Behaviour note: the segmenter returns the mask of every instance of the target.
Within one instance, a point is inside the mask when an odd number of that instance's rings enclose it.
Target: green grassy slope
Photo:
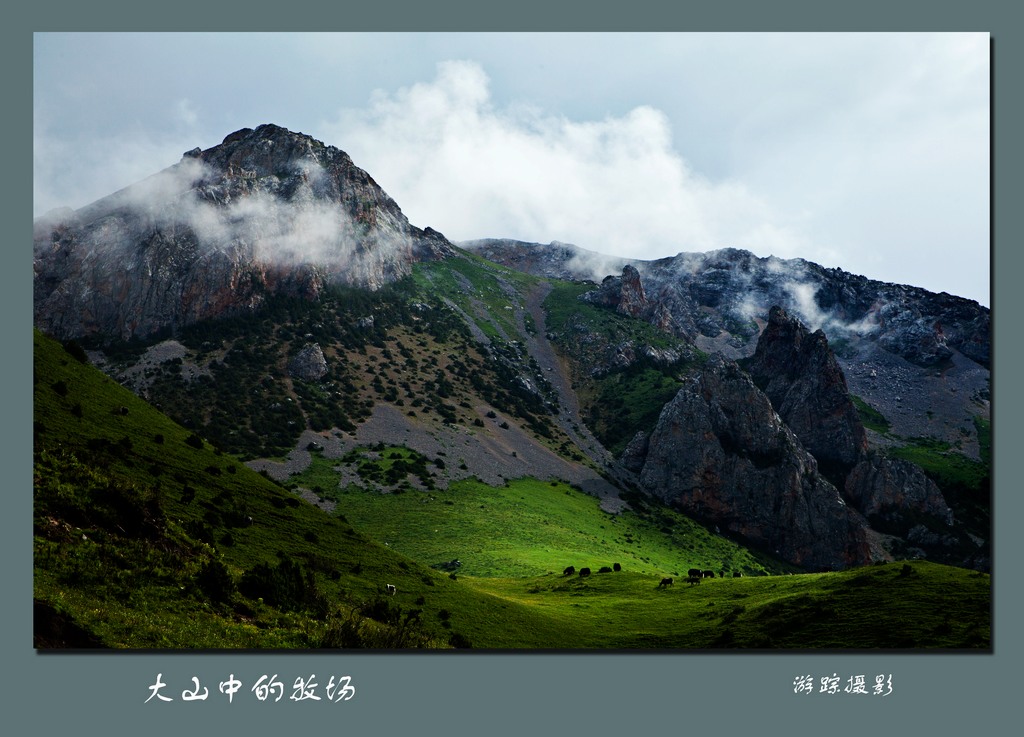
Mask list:
[[[873,566],[839,573],[706,580],[693,587],[677,579],[672,586],[661,587],[656,577],[627,573],[596,574],[586,578],[552,575],[528,579],[473,579],[475,587],[527,606],[543,609],[548,616],[572,628],[571,646],[585,648],[664,648],[851,649],[874,648],[910,649],[927,648],[960,649],[987,648],[990,644],[990,576],[925,562]],[[488,640],[469,623],[465,630],[482,643]]]
[[[180,427],[98,371],[80,363],[55,342],[35,334],[34,469],[35,597],[39,614],[37,644],[44,647],[96,643],[111,647],[219,648],[224,647],[316,647],[341,641],[351,646],[448,646],[453,632],[435,614],[442,609],[460,608],[463,599],[493,616],[496,604],[433,570],[369,540],[340,518],[331,517]],[[385,583],[395,584],[400,593],[391,600],[379,597]],[[79,630],[91,635],[69,643],[67,633]]]
[[[397,533],[420,562],[371,541],[342,517],[333,518],[209,446],[49,340],[35,336],[35,594],[38,647],[257,648],[469,646],[489,648],[784,647],[985,647],[988,643],[989,576],[916,562],[905,575],[896,565],[835,574],[716,579],[694,586],[657,587],[662,574],[641,571],[671,566],[671,552],[644,523],[622,519],[620,532],[587,498],[568,488],[522,481],[500,490],[471,484],[445,492],[454,504],[422,504],[427,491],[387,496],[386,502],[450,512],[443,519],[424,516],[413,526],[413,510],[391,506],[386,517],[407,517]],[[505,577],[451,576],[425,565],[458,539],[481,546],[490,555],[466,564]],[[583,578],[529,572],[559,566],[571,556],[574,564],[597,566],[621,555],[624,571]],[[338,497],[348,501],[353,521],[364,513],[356,500],[367,504],[366,529],[380,535],[381,500],[352,490]],[[428,543],[430,524],[452,528],[440,548]],[[466,530],[484,518],[491,524],[474,538]],[[382,583],[396,584],[397,596],[380,597]],[[543,534],[544,520],[556,526],[557,535]],[[483,517],[468,512],[490,504]]]
[[[630,571],[658,575],[683,575],[691,567],[749,574],[798,570],[756,555],[669,509],[634,500],[635,510],[616,515],[601,511],[598,500],[560,481],[544,482],[527,478],[510,481],[503,487],[493,487],[472,479],[453,483],[447,490],[382,493],[352,485],[338,489],[337,462],[317,455],[308,470],[291,478],[290,483],[312,488],[337,503],[337,511],[364,533],[419,561],[432,565],[458,559],[462,564],[460,574],[507,577],[533,576],[561,571],[567,566],[599,568],[617,563]]]
[[[559,350],[569,363],[582,411],[588,425],[602,444],[615,454],[619,454],[638,431],[649,432],[655,425],[662,409],[678,392],[682,378],[700,366],[706,358],[700,351],[645,322],[579,300],[579,296],[592,289],[594,285],[553,281],[551,291],[543,305],[548,314],[547,329]],[[657,362],[643,356],[641,350],[644,345],[658,350],[678,352],[679,360],[672,363]],[[618,348],[626,346],[640,354],[629,366],[614,365]]]

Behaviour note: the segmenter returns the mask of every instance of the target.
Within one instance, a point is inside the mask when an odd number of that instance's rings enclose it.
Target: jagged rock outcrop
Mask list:
[[[622,466],[633,473],[638,474],[641,472],[649,450],[649,433],[642,431],[638,431],[626,446],[620,457],[620,461]]]
[[[627,264],[623,267],[621,276],[609,276],[604,279],[599,287],[593,291],[581,295],[580,300],[612,309],[619,313],[647,321],[666,331],[688,340],[689,336],[677,327],[670,311],[664,303],[648,301],[639,270],[631,264]]]
[[[890,534],[906,536],[911,528],[924,519],[931,526],[947,527],[953,524],[953,516],[940,490],[916,464],[868,452],[866,433],[849,393],[844,375],[822,331],[812,332],[776,305],[770,310],[768,323],[760,337],[754,355],[745,366],[753,380],[764,392],[782,419],[815,458],[824,472],[842,491],[846,500],[875,526]]]
[[[598,283],[610,274],[619,272],[630,261],[621,257],[609,256],[584,249],[571,244],[554,241],[548,244],[530,243],[508,239],[480,239],[469,241],[460,241],[457,245],[487,259],[536,276],[566,280],[590,280]]]
[[[483,240],[464,245],[494,261],[535,274],[596,281],[601,285],[580,298],[617,309],[621,295],[622,271],[627,262],[638,271],[647,307],[641,318],[705,351],[737,360],[752,356],[771,307],[778,305],[813,331],[824,330],[854,393],[880,411],[890,423],[893,434],[909,438],[930,435],[962,447],[966,456],[980,460],[980,446],[976,437],[961,436],[961,427],[972,433],[976,416],[988,417],[991,340],[991,310],[972,300],[905,285],[886,283],[799,259],[762,258],[743,250],[729,248],[705,253],[684,253],[653,261],[614,259],[563,243],[546,245],[503,240]],[[882,446],[869,432],[869,443]]]
[[[927,477],[918,466],[907,461],[871,454],[855,466],[846,478],[845,495],[874,525],[884,531],[906,536],[916,527],[936,528],[949,527],[954,523],[953,514],[936,484]],[[930,524],[922,525],[921,520],[927,520]]]
[[[648,305],[639,273],[633,265],[626,265],[623,270],[620,282],[619,302],[616,308],[618,312],[634,317],[640,317],[647,311]]]
[[[288,371],[292,377],[308,381],[316,381],[324,377],[328,371],[327,362],[319,343],[306,344],[288,364]]]
[[[36,221],[34,237],[34,313],[36,326],[62,339],[94,334],[124,338],[148,336],[202,320],[253,309],[275,292],[314,299],[326,284],[335,282],[375,289],[409,273],[413,261],[445,257],[454,248],[440,233],[411,226],[397,205],[346,153],[308,137],[270,124],[231,133],[218,147],[187,152],[179,163],[150,178],[71,213],[58,213]]]
[[[754,381],[769,398],[775,410],[827,473],[831,476],[841,476],[863,458],[868,448],[866,434],[848,390],[844,374],[830,347],[824,332],[820,330],[811,333],[800,321],[786,313],[781,307],[773,306],[769,312],[768,322],[760,337],[754,354],[746,367]]]
[[[987,368],[990,363],[991,337],[990,310],[968,299],[905,285],[886,283],[800,259],[760,258],[745,250],[728,248],[704,253],[684,253],[653,261],[631,261],[631,266],[639,272],[648,308],[646,319],[669,327],[679,335],[692,337],[702,349],[723,353],[734,359],[751,355],[759,330],[757,320],[765,320],[771,306],[779,305],[814,329],[822,328],[831,340],[841,337],[875,342],[919,367],[944,362],[952,349]],[[483,239],[466,245],[489,259],[533,274],[599,280],[622,269],[623,259],[613,259],[563,243],[547,245]],[[606,294],[595,299],[612,298],[622,278],[612,277],[615,281],[602,284]]]
[[[666,405],[650,438],[639,481],[643,490],[728,533],[807,569],[840,568],[871,562],[866,519],[845,504],[836,488],[818,472],[817,463],[773,409],[769,400],[736,364],[716,357]]]

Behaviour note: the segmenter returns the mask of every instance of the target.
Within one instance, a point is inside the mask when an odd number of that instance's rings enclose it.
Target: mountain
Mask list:
[[[180,162],[148,179],[71,213],[57,213],[36,221],[34,239],[34,311],[36,324],[61,339],[94,335],[131,339],[171,332],[200,320],[251,311],[275,293],[315,298],[327,284],[338,283],[374,289],[408,274],[412,263],[449,254],[452,246],[437,232],[412,226],[392,199],[341,150],[270,124],[229,134],[219,146],[186,152]]]
[[[594,498],[565,484],[523,480],[496,487],[466,479],[443,491],[321,490],[339,503],[329,512],[305,501],[295,488],[284,488],[165,416],[93,367],[74,342],[66,348],[37,332],[34,336],[34,563],[33,646],[38,649],[259,650],[455,648],[513,649],[930,648],[989,648],[990,576],[927,562],[871,566],[830,574],[769,575],[796,571],[744,550],[678,514],[652,504],[610,516]],[[356,453],[366,485],[398,469],[398,454],[427,477],[431,473],[407,450],[364,447]],[[686,567],[714,561],[730,575],[683,586]],[[302,479],[326,479],[339,459],[330,460],[324,447]],[[592,576],[564,575],[565,563],[594,566]],[[677,576],[677,586],[659,586],[665,573]]]
[[[267,125],[235,132],[213,149],[189,151],[178,165],[80,210],[39,219],[35,231],[35,324],[89,370],[97,367],[184,434],[236,469],[250,471],[328,519],[342,518],[369,541],[507,603],[517,598],[494,580],[530,581],[538,596],[571,594],[566,566],[603,570],[616,562],[640,588],[694,568],[745,577],[801,571],[839,571],[915,557],[984,572],[990,564],[988,311],[966,300],[868,280],[800,261],[784,262],[731,250],[646,262],[601,257],[570,245],[491,240],[456,245],[407,221],[396,204],[346,154],[307,136]],[[101,449],[140,499],[165,500],[168,483],[142,426],[96,434],[122,406],[143,417],[136,404],[110,398],[98,413],[67,358],[37,385],[37,469],[54,490]],[[159,542],[163,533],[142,523],[181,513],[205,522],[185,535],[209,541],[228,561],[216,574],[234,607],[253,607],[240,582],[282,564],[251,552],[232,559],[223,540],[238,541],[239,500],[219,487],[220,475],[210,470],[200,512],[186,500],[197,481],[181,472],[170,487],[182,503],[123,506],[135,519],[127,528],[103,500],[101,517],[63,509],[37,488],[40,546],[48,549],[46,519],[109,535],[122,528]],[[474,616],[461,624],[456,642],[505,642]],[[430,626],[415,629],[424,642],[444,644],[451,633]],[[543,630],[552,626],[519,601],[515,615]],[[332,576],[314,557],[302,557],[302,576]],[[521,627],[511,642],[564,643],[562,633],[526,638]],[[324,582],[310,589],[341,597],[343,588]],[[363,581],[359,606],[374,606]],[[55,452],[62,444],[75,449],[73,459]]]
[[[991,311],[972,300],[910,286],[886,283],[798,259],[761,258],[736,248],[702,253],[685,253],[653,261],[615,259],[564,243],[534,244],[492,238],[459,244],[493,261],[534,274],[601,283],[584,299],[639,318],[688,341],[701,350],[737,360],[752,357],[773,305],[781,308],[814,331],[821,329],[841,366],[851,393],[885,418],[889,434],[910,438],[933,437],[974,459],[980,459],[981,447],[975,419],[990,415]],[[891,439],[869,426],[867,432],[871,447],[890,447]]]
[[[642,279],[648,307],[663,306],[671,317],[671,330],[692,340],[701,348],[735,358],[750,355],[770,308],[777,305],[796,315],[813,329],[822,328],[831,339],[856,337],[872,342],[918,366],[936,366],[958,353],[987,368],[990,362],[990,311],[971,300],[909,286],[881,282],[798,259],[760,258],[744,250],[729,248],[703,253],[685,253],[653,261],[635,261],[605,256],[566,243],[536,244],[496,239],[485,239],[459,244],[496,262],[545,277],[606,280],[594,298],[610,305],[631,292],[615,274],[628,266]]]

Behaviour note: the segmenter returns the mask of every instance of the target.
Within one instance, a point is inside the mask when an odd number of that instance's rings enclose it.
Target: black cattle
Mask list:
[[[700,576],[688,576],[687,581],[691,586],[695,584],[700,584],[702,580]]]
[[[692,568],[688,570],[688,577],[701,577],[703,573],[700,569]]]
[[[621,565],[618,563],[614,563],[613,566],[613,571],[616,572],[620,572],[621,570]]]
[[[612,568],[605,566],[604,566],[599,569],[599,573],[605,573],[612,572]]]
[[[659,588],[668,586],[673,585],[673,578],[669,577],[667,578],[663,578],[659,584]]]
[[[732,576],[735,578],[743,577],[741,576],[744,575],[740,572],[733,572]]]
[[[714,578],[715,576],[714,572],[710,570],[707,570],[703,571],[703,577],[706,578]]]
[[[579,570],[579,576],[583,577],[590,576],[591,574],[591,569],[588,567],[584,567]]]
[[[571,566],[566,567],[563,572],[563,575],[567,576],[572,575],[575,573],[575,567],[570,565]]]

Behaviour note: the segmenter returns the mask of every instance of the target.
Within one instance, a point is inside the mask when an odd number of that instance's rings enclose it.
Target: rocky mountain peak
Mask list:
[[[867,437],[856,408],[851,399],[844,374],[822,329],[811,333],[802,323],[777,305],[769,310],[768,321],[747,368],[755,382],[765,393],[778,413],[827,473],[838,472],[844,475],[867,451]]]
[[[34,234],[35,320],[40,329],[62,338],[94,334],[124,338],[143,337],[201,320],[252,309],[277,292],[314,299],[331,282],[375,289],[410,273],[412,262],[446,257],[454,248],[439,232],[412,226],[394,201],[348,155],[309,136],[268,124],[236,131],[212,148],[188,150],[177,164],[145,180],[73,212],[38,222]]]
[[[584,294],[581,298],[590,303],[610,308],[621,314],[644,319],[648,319],[651,308],[646,295],[639,271],[631,263],[623,266],[621,276],[609,276],[604,279],[600,287],[594,291]]]
[[[844,499],[884,533],[907,537],[916,525],[926,532],[918,544],[926,549],[954,548],[959,542],[949,531],[954,517],[938,486],[915,464],[868,451],[866,432],[848,390],[844,374],[822,330],[811,332],[798,320],[778,306],[773,306],[752,358],[747,363],[747,370],[783,420],[817,461],[822,471],[843,494]]]
[[[639,477],[642,489],[691,515],[805,568],[841,568],[870,561],[865,518],[846,505],[836,488],[819,473],[816,459],[804,449],[796,435],[783,423],[766,397],[734,362],[712,356],[700,375],[683,387],[663,411],[648,440]],[[640,458],[630,458],[635,465],[640,465]],[[639,452],[643,438],[636,439]]]

